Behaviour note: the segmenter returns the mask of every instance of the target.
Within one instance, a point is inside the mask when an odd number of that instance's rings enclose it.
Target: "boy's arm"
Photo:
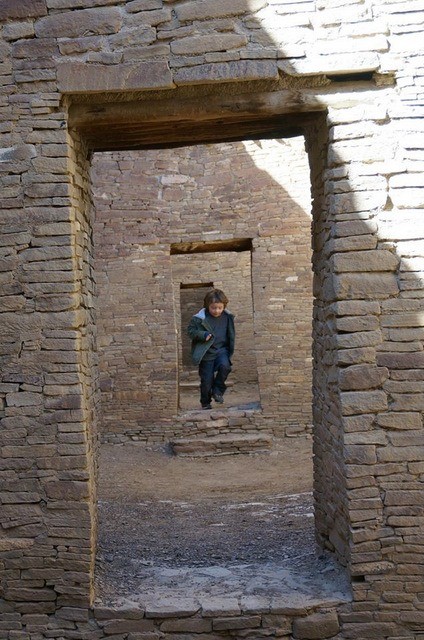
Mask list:
[[[187,329],[189,337],[193,340],[200,341],[206,341],[210,338],[210,334],[203,328],[197,323],[195,319],[192,319],[189,324]]]

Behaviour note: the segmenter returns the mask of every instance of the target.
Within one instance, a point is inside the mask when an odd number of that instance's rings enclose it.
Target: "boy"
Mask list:
[[[226,308],[228,300],[223,291],[216,288],[207,293],[204,299],[204,307],[192,317],[188,327],[188,334],[192,341],[192,358],[194,363],[199,366],[200,386],[200,398],[202,409],[211,409],[211,397],[220,405],[224,401],[223,396],[226,389],[225,382],[231,370],[231,360],[234,350],[235,339],[234,316]]]

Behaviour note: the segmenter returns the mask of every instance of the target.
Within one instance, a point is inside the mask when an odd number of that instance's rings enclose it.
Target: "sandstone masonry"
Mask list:
[[[422,499],[423,457],[423,204],[423,19],[418,0],[350,2],[311,0],[305,2],[197,0],[4,0],[0,7],[1,244],[0,249],[1,376],[0,385],[1,455],[0,632],[6,639],[39,640],[44,638],[133,640],[249,637],[420,639],[424,628],[422,607],[424,554]],[[96,468],[99,392],[93,228],[95,218],[90,187],[92,151],[123,151],[272,138],[278,140],[301,135],[305,138],[311,173],[314,317],[313,322],[313,401],[316,525],[318,540],[341,560],[351,577],[352,600],[297,604],[289,609],[282,603],[156,603],[136,612],[94,609],[93,576],[96,535]],[[273,218],[260,229],[258,253],[268,253],[282,217]],[[281,257],[276,257],[268,272],[275,281],[281,280]],[[160,259],[160,240],[152,240],[148,249]],[[172,281],[161,292],[173,298]],[[268,390],[275,374],[270,361]]]
[[[169,429],[160,429],[160,423],[174,423],[178,408],[178,378],[199,381],[196,369],[189,365],[181,367],[182,353],[177,356],[190,316],[202,307],[203,292],[181,326],[182,286],[198,283],[210,283],[226,292],[230,300],[229,309],[236,315],[237,343],[231,379],[235,383],[260,382],[252,401],[261,399],[262,414],[257,416],[257,429],[266,428],[277,436],[309,429],[311,422],[311,353],[312,299],[310,233],[311,216],[309,168],[302,138],[288,140],[203,145],[178,149],[97,155],[92,163],[96,213],[94,232],[97,260],[99,356],[102,397],[102,430],[107,433],[119,431],[149,433],[152,422],[158,424],[157,438],[169,436]],[[251,250],[235,251],[239,240],[249,240]],[[194,253],[173,253],[191,244]],[[195,386],[192,392],[197,398],[198,392]]]

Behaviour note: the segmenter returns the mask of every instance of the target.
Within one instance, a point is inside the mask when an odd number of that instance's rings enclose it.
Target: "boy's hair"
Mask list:
[[[228,303],[228,299],[222,290],[218,289],[213,289],[207,293],[204,299],[204,306],[207,310],[211,304],[216,302],[224,304],[224,309]]]

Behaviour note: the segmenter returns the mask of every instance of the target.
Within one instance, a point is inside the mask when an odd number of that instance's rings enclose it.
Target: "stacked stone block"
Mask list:
[[[39,117],[39,128],[28,132],[22,115],[22,134],[29,143],[5,149],[2,156],[11,160],[1,166],[8,176],[18,175],[22,190],[19,198],[6,191],[2,221],[3,268],[2,291],[6,305],[3,309],[2,328],[4,350],[2,354],[2,526],[3,610],[8,614],[12,607],[19,614],[52,614],[58,606],[78,603],[85,607],[90,603],[93,560],[92,551],[95,535],[95,485],[94,480],[95,430],[92,319],[87,297],[92,286],[90,270],[90,254],[82,191],[77,191],[68,174],[60,175],[75,156],[57,116],[50,121],[50,108],[39,108],[38,97],[34,108]]]
[[[259,409],[242,409],[233,407],[228,409],[214,409],[210,412],[206,413],[200,409],[186,412],[166,422],[162,421],[158,424],[152,423],[148,425],[144,425],[137,430],[131,429],[114,433],[109,432],[102,435],[102,442],[114,444],[129,442],[144,442],[150,445],[166,442],[168,443],[175,438],[183,438],[189,434],[192,439],[216,436],[220,434],[237,437],[243,434],[248,436],[259,435],[259,431],[264,431],[260,426],[261,413]]]
[[[157,637],[168,639],[181,637],[193,639],[200,636],[213,640],[221,638],[235,638],[239,640],[246,637],[262,638],[275,637],[286,639],[309,640],[331,638],[339,638],[340,625],[336,608],[343,604],[343,598],[324,599],[320,605],[312,598],[304,597],[303,602],[296,605],[281,598],[254,596],[224,598],[212,596],[199,601],[188,598],[178,602],[172,599],[146,604],[144,609],[121,608],[116,619],[117,612],[105,607],[99,607],[94,610],[94,621],[102,634],[100,638],[128,633],[131,638],[140,637],[147,640]]]
[[[403,387],[404,396],[397,395],[397,380],[420,378],[422,341],[417,340],[422,322],[411,310],[421,305],[416,299],[421,297],[416,272],[407,278],[412,284],[404,285],[404,240],[421,233],[408,222],[415,214],[403,212],[418,192],[403,191],[404,199],[391,200],[392,169],[402,172],[403,159],[410,153],[396,147],[390,114],[399,110],[395,95],[390,103],[373,105],[372,111],[362,111],[363,105],[354,105],[349,115],[338,109],[329,111],[329,165],[326,175],[331,177],[331,184],[325,195],[325,184],[319,190],[318,210],[328,213],[316,217],[316,279],[315,348],[317,398],[315,424],[322,425],[315,440],[315,454],[322,463],[317,465],[315,483],[318,530],[325,544],[336,550],[349,567],[354,580],[353,612],[343,616],[347,637],[356,633],[358,616],[363,620],[363,634],[395,635],[403,625],[410,628],[411,638],[419,626],[420,615],[412,613],[392,617],[387,625],[384,611],[392,610],[390,591],[394,589],[399,603],[404,601],[403,592],[414,591],[404,580],[416,582],[412,566],[406,567],[407,557],[397,553],[404,535],[415,535],[420,520],[419,511],[413,504],[414,484],[420,481],[412,462],[420,456],[417,447],[422,427],[422,416],[413,411],[421,402]],[[413,609],[416,596],[409,595],[399,608]],[[421,251],[422,243],[416,240],[406,250]],[[328,474],[333,478],[333,492],[329,501]],[[403,332],[398,325],[400,308],[402,315]],[[327,261],[331,264],[328,278]],[[415,443],[408,449],[407,441]]]
[[[175,123],[174,142],[183,121],[189,122],[189,137],[199,136],[198,120],[217,137],[250,118],[298,121],[305,130],[311,164],[315,222],[313,230],[315,280],[314,367],[317,527],[321,541],[336,551],[354,579],[352,604],[338,608],[340,632],[330,626],[320,633],[347,638],[420,638],[423,629],[422,606],[423,537],[422,532],[422,352],[423,167],[422,114],[423,95],[422,14],[417,2],[287,2],[118,0],[5,0],[0,7],[0,42],[1,222],[1,469],[1,629],[6,638],[101,637],[88,612],[94,555],[94,438],[96,415],[90,264],[90,216],[86,198],[89,155],[92,149],[138,148],[141,134],[149,129],[153,145],[166,144],[160,130],[171,120]],[[254,614],[253,627],[227,633],[305,637],[313,632],[301,626],[265,629]],[[140,632],[117,625],[107,637],[158,636],[157,631]],[[210,637],[226,634],[222,627],[201,633]],[[257,256],[269,250],[264,238]]]

